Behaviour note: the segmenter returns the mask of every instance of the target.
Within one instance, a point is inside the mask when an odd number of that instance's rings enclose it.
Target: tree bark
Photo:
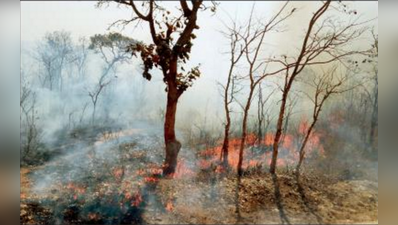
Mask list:
[[[375,93],[373,105],[373,109],[371,122],[371,126],[369,138],[369,145],[371,149],[372,153],[374,153],[376,157],[377,153],[377,149],[374,143],[375,139],[378,122],[378,81],[376,76],[375,89],[374,93]]]
[[[228,98],[229,94],[228,92],[233,78],[232,79],[232,74],[234,63],[233,59],[232,58],[232,63],[230,68],[226,88],[225,86],[224,97],[224,106],[226,117],[226,123],[224,129],[224,139],[221,153],[222,155],[222,164],[225,170],[228,168],[228,161],[229,141],[229,134],[231,122],[229,105],[230,101]],[[231,96],[231,101],[233,97],[233,87],[232,85]]]
[[[317,121],[317,117],[312,123],[308,130],[307,131],[306,135],[300,148],[299,153],[299,161],[296,167],[296,171],[297,175],[299,175],[299,171],[301,167],[303,160],[304,160],[305,152],[304,150],[314,127]]]
[[[177,158],[181,147],[181,143],[176,139],[175,130],[175,126],[177,107],[178,101],[180,94],[176,84],[177,68],[177,60],[175,59],[171,64],[169,73],[167,76],[168,80],[167,85],[168,87],[166,112],[164,126],[164,137],[166,149],[165,148],[166,154],[163,171],[163,175],[170,175],[174,174],[177,164]]]
[[[270,172],[271,174],[275,174],[276,170],[276,166],[278,154],[278,151],[280,139],[282,135],[282,130],[284,118],[285,109],[286,107],[287,95],[288,91],[284,90],[281,104],[280,111],[277,124],[277,130],[274,139],[273,147],[273,151],[272,158],[270,166]]]
[[[229,143],[229,139],[230,121],[230,117],[228,112],[227,119],[224,131],[224,139],[222,149],[222,164],[224,169],[227,169],[229,164],[228,163],[228,159]]]
[[[237,167],[238,177],[242,176],[243,172],[242,168],[243,160],[243,153],[245,145],[245,142],[247,134],[247,120],[250,108],[250,105],[251,103],[254,90],[254,88],[255,87],[251,86],[249,95],[244,111],[244,115],[242,125],[242,133],[240,145],[239,154],[239,158]]]

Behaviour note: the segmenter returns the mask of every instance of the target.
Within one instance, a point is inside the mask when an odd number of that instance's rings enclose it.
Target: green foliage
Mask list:
[[[108,66],[113,64],[117,62],[126,63],[131,59],[131,55],[128,51],[128,47],[136,45],[137,41],[131,38],[124,36],[119,33],[112,32],[107,34],[97,34],[91,37],[90,38],[90,42],[89,49],[94,50],[95,53],[99,53],[108,65]]]
[[[98,49],[102,47],[107,47],[112,48],[116,46],[116,47],[120,47],[121,49],[125,48],[129,45],[135,43],[135,42],[136,41],[131,38],[124,36],[119,33],[115,33],[114,32],[103,35],[101,34],[97,34],[91,37],[90,38],[91,43],[89,47],[89,49],[93,50]]]

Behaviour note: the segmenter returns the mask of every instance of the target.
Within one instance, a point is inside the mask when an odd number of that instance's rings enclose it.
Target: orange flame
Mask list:
[[[143,201],[141,194],[138,192],[137,192],[134,197],[134,199],[131,203],[131,205],[136,207],[140,205],[139,204]]]
[[[243,151],[243,161],[242,165],[243,169],[259,166],[265,164],[269,165],[271,161],[272,147],[275,138],[274,134],[270,133],[265,134],[260,140],[254,133],[249,133],[246,138],[246,145],[254,147],[263,146],[269,150],[262,153],[254,153],[247,148]],[[277,166],[284,166],[296,164],[299,158],[299,147],[302,141],[302,137],[298,137],[288,133],[283,135],[280,145],[279,153],[279,158],[277,161]],[[204,169],[209,168],[213,165],[219,165],[222,148],[222,142],[220,141],[218,146],[206,149],[201,154],[202,158],[198,163],[200,168]],[[239,161],[239,151],[241,140],[240,138],[231,138],[229,142],[228,163],[232,168],[236,169]],[[307,155],[316,152],[322,155],[325,153],[320,141],[321,133],[313,130],[306,147]],[[303,135],[307,132],[309,125],[308,121],[304,117],[298,127],[299,133]],[[216,172],[220,172],[221,170],[216,168]]]
[[[170,212],[174,209],[173,204],[171,201],[168,201],[166,204],[166,205],[165,209]]]

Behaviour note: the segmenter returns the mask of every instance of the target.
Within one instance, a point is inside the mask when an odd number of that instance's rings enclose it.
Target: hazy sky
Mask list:
[[[70,31],[75,41],[80,36],[88,37],[97,33],[104,34],[111,23],[119,19],[131,19],[132,9],[124,6],[117,7],[116,3],[110,3],[108,7],[96,8],[94,1],[81,2],[77,1],[65,1],[59,2],[53,1],[37,2],[22,1],[21,6],[21,33],[22,49],[33,46],[32,44],[39,40],[48,32],[59,30]],[[191,56],[191,65],[201,64],[202,77],[183,95],[182,102],[187,102],[194,97],[198,105],[203,106],[214,103],[218,105],[220,98],[213,98],[218,95],[217,81],[223,82],[226,78],[228,67],[228,56],[223,53],[229,44],[219,31],[223,29],[223,22],[228,23],[231,17],[244,22],[252,7],[253,3],[248,1],[242,2],[235,1],[227,2],[221,2],[215,15],[208,12],[201,13],[198,23],[201,28],[196,33],[198,38],[194,40],[194,45]],[[321,5],[320,2],[291,2],[289,7],[298,7],[298,13],[286,23],[290,33],[276,38],[266,40],[267,45],[271,46],[278,50],[287,51],[295,50],[301,43],[298,38],[302,36],[312,12]],[[356,2],[350,3],[364,19],[374,18],[378,16],[378,2]],[[273,11],[274,13],[284,2],[273,2],[257,1],[255,7],[256,17],[269,19]],[[146,23],[134,30],[132,26],[126,27],[122,32],[121,28],[113,28],[112,31],[117,31],[136,39],[149,42],[148,32],[146,32]],[[176,7],[176,2],[161,3],[169,9]],[[377,27],[377,20],[373,22]]]

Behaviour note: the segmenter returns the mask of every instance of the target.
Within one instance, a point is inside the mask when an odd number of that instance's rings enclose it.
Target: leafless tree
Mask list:
[[[375,145],[375,137],[377,136],[378,118],[378,60],[377,62],[378,54],[378,35],[376,35],[373,30],[372,35],[373,33],[373,39],[374,43],[372,45],[372,50],[370,56],[371,59],[366,60],[373,64],[373,68],[372,68],[374,73],[372,81],[373,80],[374,81],[373,94],[372,114],[371,119],[371,124],[369,136],[369,145],[371,149],[375,156],[377,156],[377,148]]]
[[[86,70],[88,55],[88,44],[86,39],[82,37],[83,38],[79,38],[79,43],[75,46],[73,60],[72,60],[76,67],[77,68],[78,80],[82,80],[84,78]]]
[[[322,3],[322,5],[312,16],[309,22],[298,57],[292,58],[284,56],[283,59],[271,59],[266,61],[271,62],[278,62],[286,68],[285,73],[285,79],[275,135],[273,146],[273,151],[270,169],[271,174],[275,174],[278,155],[279,146],[282,135],[285,118],[286,105],[290,91],[297,77],[307,66],[328,64],[337,61],[345,65],[343,59],[350,56],[364,53],[366,51],[349,50],[348,46],[355,40],[363,34],[365,30],[362,26],[367,22],[359,22],[350,20],[347,24],[340,22],[334,18],[325,18],[322,22],[320,19],[324,13],[328,11],[331,2],[330,0]]]
[[[28,84],[22,75],[22,82],[20,103],[21,111],[22,111],[21,116],[21,157],[22,161],[26,161],[28,156],[32,153],[36,153],[39,148],[41,135],[39,130],[37,126],[37,120],[36,99],[36,94],[31,89]]]
[[[238,35],[241,37],[244,51],[244,57],[247,68],[244,78],[249,80],[249,92],[245,102],[240,104],[243,109],[242,129],[242,133],[240,138],[239,157],[237,168],[239,178],[242,174],[243,152],[245,147],[245,143],[247,135],[247,122],[252,101],[257,87],[266,77],[277,74],[284,70],[284,68],[271,72],[267,72],[267,67],[263,60],[260,60],[259,57],[263,44],[264,39],[267,34],[288,18],[294,13],[294,10],[282,15],[288,4],[286,2],[281,8],[266,24],[259,23],[258,25],[254,24],[252,20],[253,12],[251,14],[247,27],[243,32]]]
[[[326,102],[331,96],[339,94],[355,88],[355,86],[347,87],[347,82],[350,77],[348,72],[345,73],[340,71],[337,71],[338,67],[334,65],[330,70],[323,72],[321,76],[316,76],[309,82],[305,82],[314,89],[314,93],[310,95],[306,92],[304,92],[308,97],[313,104],[312,115],[312,119],[308,127],[305,131],[304,137],[299,150],[299,159],[298,163],[296,167],[296,173],[298,177],[299,175],[301,166],[303,162],[305,155],[305,149],[320,115],[321,112]]]
[[[62,91],[63,85],[63,71],[66,64],[71,60],[72,48],[72,42],[71,38],[70,33],[63,31],[57,31],[46,34],[42,42],[38,46],[35,58],[37,59],[42,67],[44,67],[44,71],[40,78],[42,86],[50,89],[51,90],[55,90]]]
[[[257,116],[257,136],[258,140],[257,141],[259,146],[263,145],[262,144],[262,139],[264,134],[267,134],[269,126],[271,122],[270,111],[269,113],[270,107],[266,108],[265,107],[271,97],[274,94],[275,90],[274,90],[267,95],[264,100],[263,95],[263,89],[260,82],[259,87],[258,95]]]
[[[88,94],[90,98],[93,105],[92,118],[92,124],[96,123],[95,122],[95,116],[98,100],[101,93],[106,86],[110,84],[112,80],[106,79],[107,75],[106,77],[107,74],[103,73],[98,81],[98,82],[94,90],[88,92]]]
[[[248,23],[242,31],[237,30],[237,37],[239,37],[243,52],[243,56],[244,64],[248,67],[244,73],[243,79],[249,80],[249,91],[246,100],[243,104],[241,102],[237,101],[243,110],[243,115],[241,127],[242,131],[240,139],[239,154],[237,170],[236,203],[236,212],[238,216],[240,216],[239,203],[239,193],[241,178],[243,171],[242,167],[243,161],[243,155],[247,134],[247,122],[252,101],[254,97],[256,88],[266,77],[277,74],[284,70],[285,68],[271,72],[267,72],[267,67],[264,61],[260,60],[259,56],[263,46],[263,42],[265,37],[269,32],[274,31],[276,27],[284,21],[294,13],[294,9],[284,15],[283,14],[288,4],[287,2],[280,9],[269,21],[264,24],[260,22],[256,23],[253,20],[253,14],[254,6],[253,6]]]
[[[223,34],[230,40],[230,47],[229,51],[230,55],[230,63],[228,73],[227,81],[225,85],[221,84],[220,85],[222,88],[223,93],[222,94],[224,106],[224,110],[226,119],[224,127],[224,138],[221,152],[221,156],[222,164],[224,169],[228,169],[228,160],[229,140],[231,124],[231,110],[230,105],[233,103],[235,94],[241,90],[236,86],[237,77],[234,73],[234,69],[244,53],[244,47],[239,43],[241,39],[236,23],[233,24],[232,28],[227,28],[229,31]]]

